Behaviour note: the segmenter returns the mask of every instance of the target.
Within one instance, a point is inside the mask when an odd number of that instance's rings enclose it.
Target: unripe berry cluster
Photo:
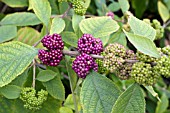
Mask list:
[[[79,0],[75,0],[72,2],[73,8],[76,14],[80,15],[84,15],[86,12],[87,8],[83,6],[85,5],[84,4],[83,1]]]
[[[163,48],[162,47],[161,52],[164,54],[170,56],[170,46],[167,46]]]
[[[100,54],[103,50],[103,46],[102,42],[99,38],[95,38],[90,34],[83,34],[83,35],[78,41],[78,51],[82,53],[91,54]]]
[[[154,85],[152,84],[156,83],[157,79],[159,78],[159,74],[157,72],[156,74],[154,70],[153,69],[155,68],[152,68],[151,64],[149,64],[142,62],[136,62],[132,67],[131,76],[136,82],[140,84],[148,86],[146,85]]]
[[[36,92],[36,90],[34,88],[30,87],[25,87],[27,88],[23,88],[21,91],[20,98],[24,103],[24,107],[31,110],[37,110],[41,108],[43,103],[43,102],[47,100],[48,92],[42,89],[40,90],[42,91],[38,91],[37,95]]]
[[[137,56],[137,60],[144,62],[150,63],[153,62],[157,61],[158,59],[145,54],[139,51],[137,51],[136,56]]]
[[[125,61],[124,62],[123,56],[124,58],[126,54],[126,50],[125,47],[117,43],[113,43],[115,44],[110,44],[105,48],[104,53],[103,66],[107,68],[106,69],[110,71],[111,73],[115,72],[118,68],[122,66]]]
[[[165,56],[167,55],[163,56],[162,56],[160,60],[158,61],[156,66],[154,66],[155,71],[160,75],[162,75],[167,78],[170,77],[170,56]]]
[[[144,19],[143,21],[152,26],[156,31],[156,35],[155,40],[161,39],[163,37],[164,33],[164,29],[161,25],[161,24],[157,19],[153,19],[152,22],[152,24],[149,19]]]
[[[95,60],[98,65],[98,72],[102,74],[107,72],[106,66],[105,68],[103,65],[103,59],[97,59]],[[101,54],[102,55],[104,55],[103,51]]]
[[[77,58],[73,61],[72,68],[77,74],[80,78],[85,78],[87,74],[88,74],[91,69],[92,69],[97,72],[98,68],[97,64],[93,58],[89,55],[84,53],[80,54],[79,56],[75,57]]]
[[[64,47],[64,44],[60,35],[58,34],[55,34],[51,35],[47,35],[40,41],[44,44],[42,45],[48,49],[49,50],[43,50],[45,49],[39,50],[38,56],[40,60],[41,60],[43,64],[50,66],[55,66],[59,65],[60,61],[61,61],[63,56],[62,51]]]

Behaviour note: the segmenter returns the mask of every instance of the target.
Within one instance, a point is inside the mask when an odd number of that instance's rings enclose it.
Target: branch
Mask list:
[[[33,78],[32,87],[35,88],[35,80],[36,76],[35,78],[36,74],[36,66],[35,59],[33,59]]]
[[[164,23],[162,27],[165,28],[170,24],[170,20],[169,20],[165,23]]]

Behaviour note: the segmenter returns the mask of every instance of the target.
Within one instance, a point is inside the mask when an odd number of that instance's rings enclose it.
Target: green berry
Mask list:
[[[31,110],[37,110],[41,108],[43,103],[43,102],[47,100],[48,92],[42,89],[40,92],[39,90],[37,96],[36,94],[36,90],[34,88],[30,87],[25,87],[27,88],[23,88],[21,91],[20,98],[24,103],[24,107]]]
[[[154,69],[151,65],[151,64],[146,63],[142,62],[138,62],[136,63],[132,66],[132,70],[130,74],[132,78],[133,79],[138,83],[142,85],[147,86],[149,85],[150,86],[156,83],[157,79],[159,78],[159,74],[157,73],[155,73]]]
[[[165,46],[167,47],[162,48],[161,52],[166,55],[170,56],[170,46]]]
[[[84,8],[84,3],[80,0],[74,0],[72,4],[73,6],[73,8],[76,14],[80,15],[84,15],[86,12],[87,8],[85,6]]]
[[[145,54],[140,52],[141,51],[137,51],[136,55],[138,60],[143,62],[147,62],[148,63],[157,61],[158,59]]]

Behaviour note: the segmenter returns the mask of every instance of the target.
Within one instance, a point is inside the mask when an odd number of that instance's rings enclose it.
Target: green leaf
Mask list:
[[[3,2],[9,6],[12,7],[16,8],[14,7],[23,7],[28,6],[28,0],[0,0]]]
[[[74,14],[73,15],[72,22],[72,26],[74,30],[74,31],[79,39],[82,35],[82,33],[80,29],[79,24],[85,17],[83,16],[78,15]]]
[[[124,13],[129,10],[130,6],[128,0],[118,0],[120,7],[123,13]]]
[[[33,9],[38,18],[43,22],[46,27],[48,26],[50,20],[51,12],[51,7],[49,2],[47,1],[49,0],[32,0],[31,3]]]
[[[74,110],[75,110],[73,98],[73,95],[71,94],[69,94],[64,103],[64,107],[65,106]],[[79,97],[76,95],[75,94],[76,98],[76,102],[78,109],[79,112],[81,110],[81,106],[79,101]]]
[[[71,109],[67,107],[61,107],[60,109],[60,113],[73,113],[72,109]]]
[[[94,18],[90,18],[82,20],[79,25],[82,32],[85,33],[91,34],[95,37],[97,38],[107,36],[114,32],[116,32],[119,28],[119,26],[116,21],[112,20],[112,18],[108,17],[98,17]]]
[[[169,105],[168,97],[167,97],[165,93],[164,92],[161,98],[161,99],[162,100],[157,102],[156,113],[164,113],[168,107]]]
[[[140,2],[137,0],[132,0],[131,3],[132,1],[132,6],[135,12],[135,15],[140,18],[144,15],[143,14],[147,8],[148,4],[149,4],[149,0],[141,0]]]
[[[36,30],[30,27],[24,27],[20,29],[19,28],[16,38],[13,40],[19,41],[32,46],[33,44],[40,40],[41,36],[40,38],[40,33]],[[39,47],[42,47],[42,44],[40,43],[41,46],[37,46]]]
[[[38,53],[38,51],[34,48],[28,45],[24,44],[20,42],[14,41],[10,42],[8,42],[6,43],[0,44],[0,69],[1,67],[0,76],[0,87],[4,86],[8,84],[13,80],[19,75],[23,73],[24,71],[30,64],[34,58]]]
[[[160,101],[160,99],[158,95],[158,93],[156,93],[152,86],[144,86],[150,93]]]
[[[52,20],[51,30],[50,28],[50,34],[58,33],[59,34],[64,30],[65,26],[65,22],[62,18],[56,17]]]
[[[145,37],[141,36],[126,32],[127,31],[124,31],[128,39],[136,48],[138,50],[143,53],[156,58],[159,58],[160,56],[159,52],[158,52],[156,47],[154,43],[155,42],[153,42],[149,39]]]
[[[0,93],[4,96],[9,99],[15,99],[19,97],[20,96],[21,88],[15,85],[8,85],[0,88]]]
[[[108,36],[100,37],[100,38],[102,42],[104,47],[106,44],[107,44],[110,37],[110,35]]]
[[[67,31],[65,32],[64,32],[61,34],[63,41],[71,46],[76,47],[77,47],[77,44],[78,40],[76,34],[72,32]]]
[[[143,21],[138,19],[135,17],[131,15],[128,20],[128,24],[129,22],[130,27],[134,33],[134,34],[142,36],[147,38],[153,41],[155,38],[156,34],[156,30],[148,24],[144,22]]]
[[[36,25],[41,23],[41,22],[36,16],[34,13],[26,12],[20,12],[18,13],[19,12],[15,13],[9,14],[2,19],[0,23],[2,25],[10,25],[21,26]]]
[[[144,113],[145,111],[145,102],[143,93],[139,85],[135,83],[136,84],[134,84],[131,86],[125,91],[120,95],[113,107],[112,112],[113,113]]]
[[[120,7],[119,3],[114,1],[114,2],[111,3],[108,7],[109,10],[113,12],[115,12],[119,10],[120,8]]]
[[[0,26],[0,43],[13,39],[17,34],[17,27],[15,26]]]
[[[97,7],[97,8],[102,10],[104,8],[102,6],[106,4],[106,0],[94,0]]]
[[[58,74],[50,70],[42,70],[44,71],[40,71],[37,76],[36,79],[37,80],[42,82],[46,82],[52,80],[54,78],[56,78],[54,77]]]
[[[127,44],[127,41],[125,35],[121,29],[118,30],[120,31],[118,31],[112,35],[111,36],[108,42],[111,43],[118,43],[124,46],[128,45]]]
[[[118,88],[118,87],[114,85],[112,81],[105,77],[101,75],[94,71],[88,75],[84,81],[82,87],[80,94],[80,99],[83,109],[83,113],[110,113],[112,109],[112,107],[116,101],[121,92]]]
[[[169,18],[170,16],[168,8],[160,1],[158,1],[158,11],[163,21],[166,22]]]
[[[46,89],[49,93],[50,95],[56,99],[63,100],[65,100],[65,92],[64,87],[61,81],[59,76],[56,76],[55,78],[47,82],[43,82],[43,84],[46,88]]]

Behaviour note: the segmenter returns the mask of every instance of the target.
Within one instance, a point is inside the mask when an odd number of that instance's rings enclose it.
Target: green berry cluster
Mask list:
[[[107,72],[106,66],[105,68],[103,65],[103,60],[101,59],[97,59],[95,60],[98,65],[98,72],[102,74]],[[102,55],[104,55],[103,51],[101,54]]]
[[[72,3],[73,8],[76,14],[80,15],[84,15],[86,12],[87,8],[83,6],[85,5],[84,4],[83,1],[79,0],[74,0]]]
[[[164,29],[161,25],[161,24],[157,19],[153,19],[151,23],[149,19],[144,19],[143,21],[152,26],[156,31],[156,35],[155,40],[161,39],[163,37],[164,33]]]
[[[67,2],[67,0],[58,0],[58,2]]]
[[[43,102],[47,100],[48,92],[42,89],[40,90],[42,91],[38,91],[37,95],[36,93],[36,90],[32,87],[26,87],[21,90],[20,98],[24,103],[24,107],[31,110],[37,110],[41,108],[43,103]]]
[[[154,66],[155,71],[160,75],[162,75],[167,78],[170,77],[170,56],[162,56],[160,60],[158,61],[156,66]]]
[[[152,68],[151,64],[146,63],[142,62],[135,62],[137,63],[133,64],[131,74],[130,74],[132,78],[133,79],[138,83],[142,85],[147,85],[145,86],[150,85],[154,85],[152,84],[156,83],[157,79],[159,78],[159,74],[154,71],[154,68]]]
[[[145,54],[139,51],[136,52],[137,60],[148,63],[155,62],[157,59],[148,55]]]
[[[125,57],[126,53],[126,48],[123,46],[117,43],[113,43],[115,44],[110,44],[105,48],[104,53],[103,66],[112,73],[116,71],[117,69],[118,68],[123,65],[124,61],[125,62],[123,58],[121,57]]]
[[[170,46],[167,46],[163,48],[162,47],[161,52],[164,54],[170,56]]]
[[[116,74],[120,79],[125,80],[129,78],[130,76],[131,71],[133,63],[130,63],[124,62],[122,66],[119,67],[116,73]],[[123,59],[130,60],[136,59],[136,57],[135,53],[131,50],[126,50],[126,54],[124,58],[123,56]]]

